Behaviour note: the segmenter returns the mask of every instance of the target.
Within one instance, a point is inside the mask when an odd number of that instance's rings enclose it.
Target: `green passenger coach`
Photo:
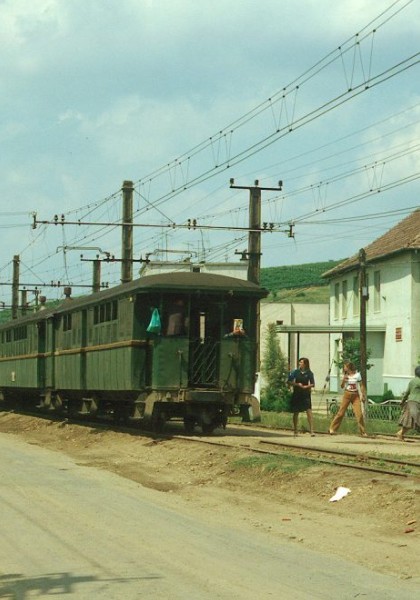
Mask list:
[[[260,408],[253,395],[257,367],[259,302],[268,293],[251,282],[219,275],[187,272],[173,272],[165,274],[147,276],[117,287],[76,299],[68,298],[57,307],[44,309],[0,325],[0,388],[5,400],[35,405],[47,410],[65,411],[71,416],[86,414],[112,416],[117,422],[138,419],[157,431],[171,418],[182,418],[186,431],[191,432],[197,424],[206,434],[225,424],[229,415],[239,411],[244,415],[250,408],[255,419]]]

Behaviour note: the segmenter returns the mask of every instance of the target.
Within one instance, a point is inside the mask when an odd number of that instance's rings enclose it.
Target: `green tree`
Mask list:
[[[288,370],[287,360],[281,350],[275,329],[275,323],[269,323],[267,326],[267,340],[266,347],[263,359],[262,371],[265,385],[262,390],[261,397],[261,409],[271,411],[284,411],[288,409],[291,394],[287,384]]]
[[[351,362],[355,365],[357,369],[360,369],[361,362],[360,361],[360,340],[356,338],[343,338],[343,349],[340,357],[338,360],[334,360],[334,362],[339,369],[343,368],[344,363]],[[371,354],[371,350],[367,349],[366,355],[367,361]],[[370,369],[374,364],[366,362],[366,369]]]

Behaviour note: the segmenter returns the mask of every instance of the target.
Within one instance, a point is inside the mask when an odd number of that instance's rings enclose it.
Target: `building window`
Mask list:
[[[370,312],[369,311],[369,274],[366,274],[366,286],[365,290],[366,296],[366,313]]]
[[[340,289],[339,287],[339,283],[336,283],[334,287],[334,318],[337,319],[339,318],[339,293]]]
[[[398,342],[402,341],[402,327],[396,327],[395,330],[395,341]]]
[[[353,315],[355,316],[359,315],[360,311],[360,307],[359,288],[359,280],[358,276],[354,276],[356,277],[353,277]]]
[[[345,281],[342,281],[342,318],[346,318],[347,317],[348,303],[348,284],[347,280],[343,280]]]
[[[381,309],[381,286],[380,271],[375,271],[374,274],[374,311],[378,313]]]

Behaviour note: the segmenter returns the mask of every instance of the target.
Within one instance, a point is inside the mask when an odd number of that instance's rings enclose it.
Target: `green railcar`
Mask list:
[[[150,276],[78,299],[67,299],[57,307],[40,311],[0,326],[0,388],[5,398],[33,402],[45,409],[67,410],[70,415],[83,414],[111,415],[115,420],[139,419],[159,430],[169,418],[183,418],[187,432],[199,425],[205,433],[226,425],[228,414],[253,407],[253,416],[257,417],[258,407],[253,396],[258,352],[258,304],[268,292],[249,282],[229,277],[200,273],[181,272]]]

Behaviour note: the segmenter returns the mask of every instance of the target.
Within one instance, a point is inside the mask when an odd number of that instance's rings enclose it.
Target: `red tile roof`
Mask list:
[[[416,250],[420,249],[420,207],[386,233],[364,248],[366,255],[366,263],[398,253],[409,250]],[[356,267],[359,263],[358,253],[322,274],[322,277],[329,278]]]

